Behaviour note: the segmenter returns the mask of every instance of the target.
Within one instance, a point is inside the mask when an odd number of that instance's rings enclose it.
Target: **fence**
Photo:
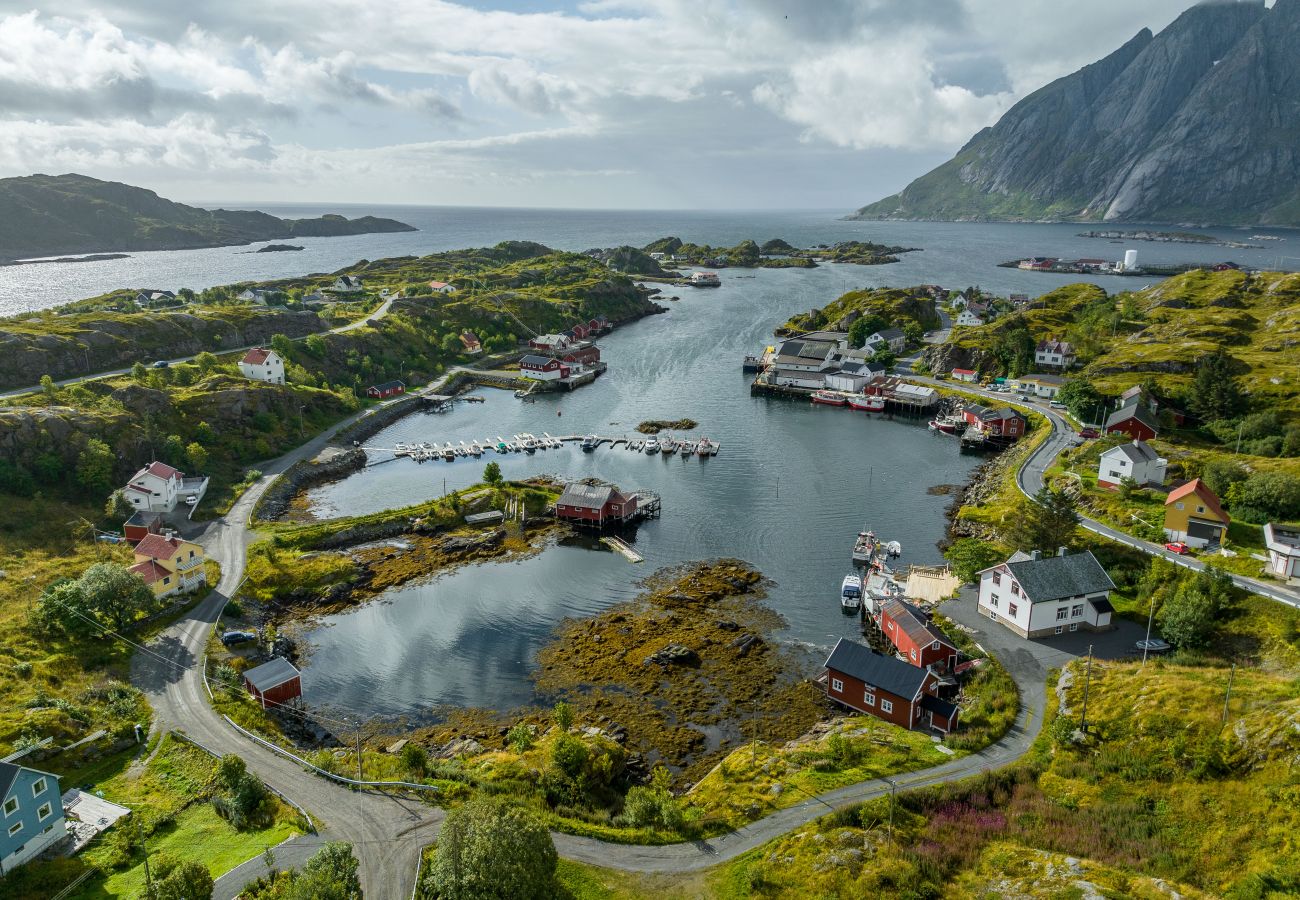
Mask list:
[[[264,786],[282,801],[295,809],[302,817],[306,823],[308,832],[313,833],[317,831],[314,822],[309,814],[305,809],[282,792],[264,781]],[[190,744],[219,760],[222,756],[193,738],[181,732],[171,731],[173,736]]]

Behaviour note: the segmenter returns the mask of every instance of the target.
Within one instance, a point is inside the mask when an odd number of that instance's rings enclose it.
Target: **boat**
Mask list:
[[[852,551],[852,559],[854,564],[860,566],[866,566],[870,564],[875,554],[878,539],[873,531],[859,532]]]
[[[411,450],[410,446],[403,442],[398,442],[395,446],[393,452],[395,456],[405,456],[409,454]]]
[[[891,558],[896,558],[900,556],[902,551],[901,544],[897,541],[890,541],[886,546],[887,555]]]
[[[689,457],[695,453],[696,449],[696,445],[689,441],[683,441],[680,447],[680,451],[683,458]]]
[[[537,443],[531,434],[524,433],[516,436],[523,450],[530,454],[534,453],[537,448]]]
[[[855,410],[874,412],[879,412],[885,410],[885,400],[883,396],[855,394],[849,397],[847,401],[849,407]]]
[[[957,434],[965,429],[966,424],[964,420],[954,416],[943,416],[929,422],[929,429],[937,431],[946,434]]]
[[[645,444],[644,451],[647,455],[654,455],[660,451],[660,447],[658,441],[652,437],[651,439],[647,440]]]
[[[718,447],[716,443],[705,437],[698,442],[696,450],[697,454],[702,458],[716,455]]]
[[[660,440],[660,448],[663,455],[665,456],[675,454],[678,448],[678,442],[670,437],[667,437]]]
[[[455,452],[449,441],[442,451],[442,457],[447,461],[452,461],[455,457]]]
[[[587,436],[582,440],[581,449],[586,452],[590,452],[595,450],[598,444],[598,438],[596,434],[592,434]]]
[[[858,612],[861,607],[862,599],[862,580],[857,574],[849,574],[843,579],[841,591],[841,607],[843,611],[851,613]]]
[[[722,284],[716,273],[705,271],[693,273],[686,282],[693,287],[718,287]]]
[[[812,403],[836,406],[844,406],[847,402],[843,394],[837,391],[825,390],[817,390],[811,396]]]

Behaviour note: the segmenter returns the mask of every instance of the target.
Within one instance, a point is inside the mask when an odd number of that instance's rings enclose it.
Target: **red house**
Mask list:
[[[587,324],[589,329],[589,333],[594,334],[602,330],[602,325],[599,319],[593,317]]]
[[[1009,407],[1005,407],[994,410],[975,404],[968,404],[963,409],[963,417],[970,427],[989,436],[1016,439],[1024,434],[1027,426],[1027,420],[1024,415]]]
[[[1113,412],[1106,420],[1104,428],[1105,432],[1110,434],[1123,433],[1135,440],[1150,441],[1158,435],[1159,426],[1158,421],[1148,406],[1139,400],[1137,400]]]
[[[950,672],[956,667],[958,650],[945,635],[917,608],[898,599],[889,598],[880,605],[879,624],[882,632],[900,654],[913,665],[923,668],[933,666],[937,672]]]
[[[841,637],[825,663],[826,672],[822,679],[829,698],[857,712],[868,714],[905,728],[929,727],[946,733],[956,729],[958,718],[958,707],[937,697],[938,676],[934,672],[873,651],[867,646]]]
[[[269,661],[245,672],[243,678],[246,689],[264,708],[268,705],[282,705],[302,696],[302,690],[300,672],[287,660],[281,657],[274,657]]]
[[[406,389],[404,382],[397,380],[387,382],[372,386],[367,389],[367,395],[372,398],[382,399],[398,395],[404,394]]]
[[[580,347],[576,347],[560,351],[558,358],[563,362],[582,365],[591,365],[601,360],[601,354],[599,348],[592,344],[587,344]]]
[[[580,323],[572,327],[571,331],[577,339],[585,339],[590,334],[592,329],[586,323]]]
[[[559,519],[581,525],[600,527],[625,523],[636,516],[638,503],[636,495],[626,496],[611,485],[594,485],[575,483],[567,486],[556,505],[556,515]]]
[[[137,544],[150,534],[162,534],[162,519],[159,513],[138,510],[123,524],[123,533],[126,541],[133,545]]]
[[[560,379],[569,377],[571,368],[559,359],[536,355],[526,355],[520,361],[520,372],[523,377],[544,381]]]

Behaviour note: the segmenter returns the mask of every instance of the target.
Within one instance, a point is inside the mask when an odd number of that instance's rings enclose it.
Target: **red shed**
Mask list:
[[[829,698],[855,711],[872,715],[905,728],[929,727],[948,733],[957,727],[958,707],[937,697],[938,676],[930,671],[873,651],[865,645],[841,637],[825,663],[826,673],[822,677]]]
[[[879,622],[883,634],[911,664],[924,668],[932,666],[939,672],[953,671],[957,663],[958,650],[945,635],[929,621],[927,616],[915,607],[903,601],[890,598],[881,603]]]
[[[372,386],[367,389],[367,395],[372,398],[382,399],[393,396],[404,394],[406,389],[404,382],[397,380],[387,382]]]
[[[626,496],[611,485],[593,485],[576,483],[568,485],[557,502],[556,509],[557,518],[578,524],[600,527],[625,523],[636,516],[638,501],[636,495]]]
[[[1026,416],[1009,407],[991,409],[975,404],[968,404],[963,409],[963,417],[970,426],[989,436],[1016,439],[1025,433],[1027,422]]]
[[[1129,404],[1114,412],[1107,418],[1104,428],[1105,432],[1110,434],[1123,433],[1135,440],[1149,441],[1157,437],[1159,427],[1158,420],[1148,407],[1139,400]]]
[[[599,348],[593,344],[585,344],[585,345],[560,351],[558,358],[564,362],[583,365],[591,365],[601,360],[601,354]]]
[[[269,704],[278,705],[287,703],[302,696],[302,690],[300,672],[287,660],[281,657],[274,657],[269,661],[245,672],[244,676],[244,684],[249,693],[265,707]]]
[[[138,510],[123,524],[123,533],[126,540],[133,545],[137,544],[150,534],[162,534],[162,520],[161,515],[157,513]]]
[[[592,329],[586,323],[579,323],[571,329],[577,339],[585,339],[590,334]]]

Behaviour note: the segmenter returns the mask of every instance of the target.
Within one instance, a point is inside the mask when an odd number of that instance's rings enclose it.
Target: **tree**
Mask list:
[[[140,577],[123,566],[115,563],[99,563],[89,567],[77,581],[87,605],[99,618],[118,630],[124,629],[133,623],[138,614],[148,611],[154,604],[155,598],[152,592]]]
[[[495,462],[488,462],[484,468],[483,477],[484,482],[495,487],[501,484],[503,479],[499,464]]]
[[[188,444],[185,448],[184,456],[187,464],[193,472],[200,472],[206,468],[208,460],[208,451],[199,443],[195,441]]]
[[[1204,466],[1200,476],[1203,482],[1220,498],[1228,498],[1234,486],[1244,481],[1249,477],[1249,473],[1240,465],[1230,460],[1213,460]]]
[[[1245,518],[1244,510],[1262,514],[1250,515],[1251,519],[1290,519],[1300,516],[1300,478],[1283,472],[1256,472],[1230,489],[1229,495],[1233,508]]]
[[[312,334],[306,338],[305,345],[308,351],[315,356],[319,357],[324,355],[327,348],[327,344],[322,336],[318,334]]]
[[[457,353],[462,349],[462,345],[457,334],[453,333],[448,333],[440,340],[440,348],[444,353],[453,354]]]
[[[574,716],[571,708],[565,701],[560,701],[555,704],[552,714],[554,723],[562,732],[566,732],[572,727]]]
[[[525,723],[519,722],[510,728],[506,736],[506,741],[516,753],[524,753],[533,746],[535,739],[533,729]]]
[[[1230,578],[1225,572],[1209,565],[1205,570],[1182,578],[1177,588],[1162,605],[1157,616],[1162,636],[1177,649],[1196,649],[1208,644],[1219,615],[1231,600],[1233,590]]]
[[[1188,397],[1188,406],[1204,422],[1232,418],[1242,412],[1246,405],[1246,397],[1239,384],[1236,375],[1240,363],[1221,349],[1200,357],[1197,361],[1193,384]]]
[[[270,792],[258,777],[247,771],[245,762],[235,754],[227,754],[220,759],[214,771],[213,781],[218,790],[212,801],[218,813],[229,820],[235,828],[240,829],[256,823],[263,818]]]
[[[944,555],[952,565],[954,574],[963,582],[970,582],[975,580],[979,572],[1002,561],[1006,556],[993,544],[974,538],[961,538],[956,541],[946,550]]]
[[[528,810],[498,798],[471,801],[449,812],[439,836],[436,857],[430,869],[428,886],[442,900],[541,900],[555,896],[556,851],[547,828]]]
[[[216,356],[212,353],[207,351],[202,351],[193,359],[202,374],[206,376],[215,370],[219,366],[219,362]]]
[[[292,358],[294,347],[294,342],[285,335],[281,334],[274,334],[271,338],[270,344],[273,351],[286,361]]]
[[[919,343],[924,338],[924,328],[920,323],[914,320],[907,320],[901,327],[906,339],[909,344]]]
[[[401,762],[406,770],[418,776],[422,776],[426,773],[428,766],[428,757],[426,752],[420,745],[409,743],[403,747],[401,754]]]
[[[148,371],[142,362],[137,361],[131,368],[131,378],[138,383],[144,382],[148,376]]]
[[[896,354],[887,348],[878,351],[874,353],[871,359],[872,362],[882,366],[887,370],[891,369],[895,366],[897,359]]]
[[[40,381],[40,387],[47,397],[54,398],[57,393],[57,388],[51,376],[47,374],[41,376]]]
[[[1064,404],[1073,416],[1081,422],[1097,421],[1104,410],[1105,400],[1091,383],[1081,378],[1068,379],[1058,393],[1057,399]]]
[[[99,633],[95,626],[94,611],[90,606],[76,579],[67,579],[52,584],[45,589],[31,613],[32,624],[39,630],[46,632],[56,631],[72,636],[84,636]]]
[[[214,881],[206,866],[200,863],[191,861],[184,862],[163,853],[154,862],[154,878],[152,895],[146,890],[139,895],[144,900],[206,900],[211,897],[214,887]]]
[[[136,511],[127,499],[123,490],[119,489],[110,494],[105,507],[105,516],[111,520],[122,520],[129,519]]]
[[[872,334],[885,328],[887,324],[884,318],[876,314],[866,314],[853,322],[849,329],[849,342],[851,348],[861,348],[865,343],[867,338]]]
[[[182,464],[184,458],[185,446],[183,439],[178,434],[171,434],[166,437],[163,443],[162,452],[162,456],[167,462],[178,466]]]
[[[1012,544],[1024,551],[1038,550],[1053,554],[1060,547],[1069,547],[1073,544],[1079,520],[1074,498],[1063,491],[1053,489],[1045,485],[1032,499],[1021,501],[1017,515],[1007,529],[1007,536]]]
[[[111,485],[116,456],[106,442],[92,437],[78,456],[76,475],[78,483],[88,490],[95,491],[107,490]]]

